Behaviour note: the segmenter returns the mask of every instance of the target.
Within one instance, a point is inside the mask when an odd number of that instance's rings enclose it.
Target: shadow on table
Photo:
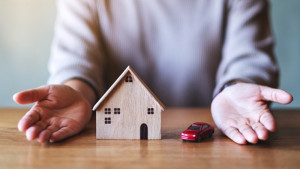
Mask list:
[[[299,130],[287,129],[278,129],[276,132],[272,133],[269,134],[269,139],[266,141],[260,141],[258,144],[254,145],[250,145],[253,146],[257,146],[261,148],[265,148],[280,149],[290,150],[299,151],[300,149],[300,132]]]

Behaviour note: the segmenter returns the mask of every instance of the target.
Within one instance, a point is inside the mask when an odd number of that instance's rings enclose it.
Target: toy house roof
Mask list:
[[[93,111],[96,111],[101,104],[109,95],[122,80],[127,73],[130,72],[130,73],[144,89],[145,91],[146,92],[150,94],[155,102],[160,106],[163,111],[165,106],[163,104],[155,95],[150,89],[142,80],[133,69],[129,66],[128,66],[118,78],[113,84],[93,107]]]

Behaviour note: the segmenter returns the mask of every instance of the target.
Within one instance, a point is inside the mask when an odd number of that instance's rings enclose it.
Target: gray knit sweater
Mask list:
[[[131,65],[158,97],[168,106],[209,106],[214,95],[218,93],[224,84],[231,80],[238,79],[250,82],[276,87],[278,80],[278,71],[273,52],[273,46],[274,40],[271,33],[268,15],[268,0],[263,0],[57,0],[58,12],[55,30],[55,35],[49,65],[50,75],[49,84],[58,84],[73,78],[79,78],[91,85],[101,96],[127,66]]]

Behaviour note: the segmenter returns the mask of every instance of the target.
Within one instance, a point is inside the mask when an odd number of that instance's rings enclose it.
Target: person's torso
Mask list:
[[[127,65],[131,65],[146,83],[161,100],[168,106],[209,106],[212,98],[212,94],[215,84],[215,76],[221,57],[224,32],[225,5],[225,1],[199,0],[191,0],[187,1],[177,0],[134,0],[130,1],[110,0],[99,0],[98,13],[100,28],[100,39],[102,43],[102,48],[103,54],[107,59],[105,64],[107,67],[103,70],[108,70],[105,75],[109,85],[113,82],[126,67]]]

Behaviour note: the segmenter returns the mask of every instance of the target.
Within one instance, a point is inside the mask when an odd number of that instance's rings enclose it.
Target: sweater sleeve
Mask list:
[[[228,82],[234,80],[242,80],[247,82],[270,86],[273,87],[277,87],[278,83],[278,69],[274,55],[273,50],[274,39],[273,39],[270,26],[269,15],[269,4],[267,0],[229,0],[228,3],[226,15],[225,35],[222,53],[222,59],[217,72],[216,81],[216,86],[214,92],[214,96],[219,93],[223,86]]]
[[[96,9],[95,1],[91,0],[57,0],[57,18],[55,28],[55,33],[51,51],[51,54],[48,67],[49,68],[50,76],[47,84],[60,84],[70,79],[79,79],[89,84],[99,95],[98,91],[101,91],[103,86],[101,81],[103,60],[99,38],[99,21]]]

